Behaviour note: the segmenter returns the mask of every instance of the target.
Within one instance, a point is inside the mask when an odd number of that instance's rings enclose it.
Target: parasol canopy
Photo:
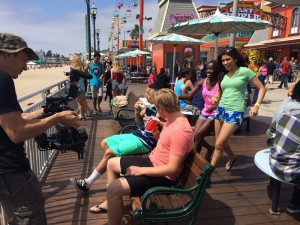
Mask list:
[[[174,45],[173,62],[172,83],[173,81],[174,83],[175,75],[175,64],[176,50],[176,46],[179,44],[200,44],[204,43],[204,41],[186,36],[174,33],[164,36],[155,37],[151,39],[145,40],[152,43],[165,43],[172,44]]]
[[[215,36],[215,46],[214,57],[217,58],[218,38],[219,33],[235,33],[253,31],[263,29],[265,29],[273,24],[269,22],[264,20],[243,18],[242,17],[228,16],[223,14],[217,9],[214,15],[198,19],[191,20],[183,23],[176,24],[169,29],[169,32],[173,32],[175,33],[192,35],[193,34],[200,34],[204,35],[213,33]]]

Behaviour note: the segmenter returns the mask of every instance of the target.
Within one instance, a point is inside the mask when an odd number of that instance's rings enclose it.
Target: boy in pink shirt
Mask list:
[[[137,157],[116,157],[109,160],[107,168],[108,185],[107,192],[107,200],[98,206],[102,212],[108,212],[109,225],[120,224],[123,216],[123,203],[122,196],[127,195],[139,196],[152,187],[161,186],[173,186],[177,184],[177,179],[181,173],[185,159],[192,149],[194,138],[192,129],[188,121],[180,111],[178,98],[172,89],[162,89],[154,92],[151,97],[153,98],[158,114],[167,121],[161,133],[156,130],[153,133],[154,136],[160,135],[158,141],[157,145],[147,158]],[[125,175],[120,178],[120,174]]]

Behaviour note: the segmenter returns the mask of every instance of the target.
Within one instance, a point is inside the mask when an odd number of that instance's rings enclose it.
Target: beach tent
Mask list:
[[[38,63],[32,62],[34,61],[30,61],[26,64],[29,65],[36,65]]]

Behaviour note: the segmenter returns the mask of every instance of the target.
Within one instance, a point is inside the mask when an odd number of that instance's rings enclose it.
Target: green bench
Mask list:
[[[147,224],[151,224],[155,222],[159,222],[178,221],[182,219],[186,219],[189,221],[184,224],[194,224],[202,199],[206,187],[210,180],[210,177],[214,170],[214,167],[207,162],[196,152],[192,151],[189,155],[185,162],[181,178],[179,184],[175,187],[155,187],[150,189],[141,197],[132,197],[132,206],[134,213],[134,218],[140,220],[144,220]]]
[[[113,104],[113,98],[111,104],[111,109],[112,115],[114,120],[118,121],[121,127],[124,127],[128,125],[135,125],[134,108],[134,104],[138,101],[138,97],[132,91],[128,94],[127,98],[128,104],[120,107]]]

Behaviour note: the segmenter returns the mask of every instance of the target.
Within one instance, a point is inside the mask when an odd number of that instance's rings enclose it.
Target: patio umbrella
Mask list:
[[[213,33],[215,36],[215,45],[214,58],[216,59],[217,55],[218,43],[218,35],[221,33],[237,33],[242,32],[253,31],[267,28],[272,25],[269,21],[249,19],[240,17],[230,16],[225,15],[220,13],[219,9],[217,9],[214,15],[209,16],[204,18],[196,19],[181,23],[175,25],[169,29],[169,32],[184,34],[209,34]]]
[[[200,44],[204,43],[204,41],[197,39],[189,37],[182,35],[171,33],[173,34],[171,34],[164,36],[155,37],[145,41],[148,41],[152,43],[165,43],[172,44],[174,45],[173,62],[173,69],[172,78],[172,82],[174,82],[175,74],[174,68],[175,68],[176,49],[176,46],[179,44]]]
[[[267,1],[279,4],[284,4],[288,6],[300,6],[300,0],[269,0]]]
[[[30,61],[26,63],[28,64],[26,65],[36,65],[36,63],[32,61]]]
[[[135,55],[146,55],[151,54],[151,53],[144,51],[142,51],[138,49],[135,50],[130,52]]]
[[[136,50],[128,52],[128,55],[131,57],[136,57],[142,55],[147,55],[152,54],[150,52],[142,51],[138,49],[136,49]],[[137,57],[138,64],[139,66],[139,62]]]

